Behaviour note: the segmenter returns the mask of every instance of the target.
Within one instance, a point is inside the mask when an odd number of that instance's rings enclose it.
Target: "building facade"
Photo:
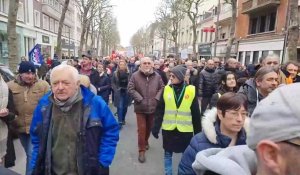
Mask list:
[[[59,24],[59,21],[63,7],[64,0],[20,0],[17,19],[17,27],[18,53],[18,57],[24,56],[28,57],[28,53],[36,44],[40,44],[44,58],[53,57],[57,43],[57,36]],[[80,30],[80,23],[74,18],[77,17],[77,13],[74,0],[71,0],[65,18],[62,34],[62,51],[65,56],[76,56],[79,44],[78,29]],[[0,62],[7,64],[8,62],[7,30],[7,23],[9,0],[0,0]]]

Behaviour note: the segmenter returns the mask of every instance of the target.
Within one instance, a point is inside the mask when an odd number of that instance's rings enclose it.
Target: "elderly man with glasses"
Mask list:
[[[140,67],[138,71],[132,74],[131,78],[128,85],[128,91],[129,95],[131,95],[134,100],[134,110],[136,114],[138,131],[138,144],[139,154],[138,159],[140,163],[145,163],[145,151],[149,149],[149,143],[148,141],[153,124],[154,115],[158,101],[160,100],[160,97],[164,87],[164,84],[159,74],[153,70],[153,62],[150,57],[145,57],[141,59],[141,63]]]

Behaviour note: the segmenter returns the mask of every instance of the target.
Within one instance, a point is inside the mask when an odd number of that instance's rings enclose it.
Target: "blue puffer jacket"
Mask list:
[[[117,143],[119,139],[119,126],[108,107],[101,97],[95,95],[85,87],[81,86],[81,91],[83,98],[82,102],[83,104],[83,115],[81,119],[80,130],[77,137],[77,159],[78,169],[79,175],[94,175],[100,174],[103,167],[109,167],[114,157]],[[52,134],[48,132],[51,119],[52,103],[49,99],[49,96],[53,93],[48,93],[41,98],[34,112],[30,132],[33,148],[31,166],[33,170],[33,174],[42,174],[46,175],[51,174],[51,146],[48,141]]]
[[[209,124],[206,123],[206,121],[202,121],[202,125],[204,132],[199,133],[193,137],[189,145],[183,154],[178,168],[178,175],[195,175],[197,174],[193,171],[192,164],[194,162],[196,154],[201,151],[210,148],[226,148],[230,144],[231,140],[232,139],[227,136],[223,135],[220,130],[220,124],[217,122]],[[238,135],[236,145],[245,145],[246,143],[246,133],[244,129],[245,128],[243,128]],[[211,111],[209,115],[214,115],[216,116],[216,109],[212,109],[212,113]],[[208,120],[204,116],[203,120]],[[211,118],[211,116],[210,117],[207,118]]]

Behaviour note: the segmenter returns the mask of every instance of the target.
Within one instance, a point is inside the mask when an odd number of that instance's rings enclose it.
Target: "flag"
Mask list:
[[[29,61],[33,62],[35,66],[39,66],[37,67],[42,66],[40,65],[44,62],[43,57],[41,51],[41,46],[40,44],[36,44],[33,49],[29,52]]]

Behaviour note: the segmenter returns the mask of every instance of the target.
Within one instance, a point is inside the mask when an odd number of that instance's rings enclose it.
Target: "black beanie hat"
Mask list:
[[[181,65],[177,65],[179,66],[176,66],[170,70],[181,82],[184,81],[185,76],[186,74],[187,68]]]
[[[18,72],[20,73],[18,74],[24,73],[31,72],[35,73],[36,71],[35,65],[31,62],[29,61],[22,61],[20,64]]]

